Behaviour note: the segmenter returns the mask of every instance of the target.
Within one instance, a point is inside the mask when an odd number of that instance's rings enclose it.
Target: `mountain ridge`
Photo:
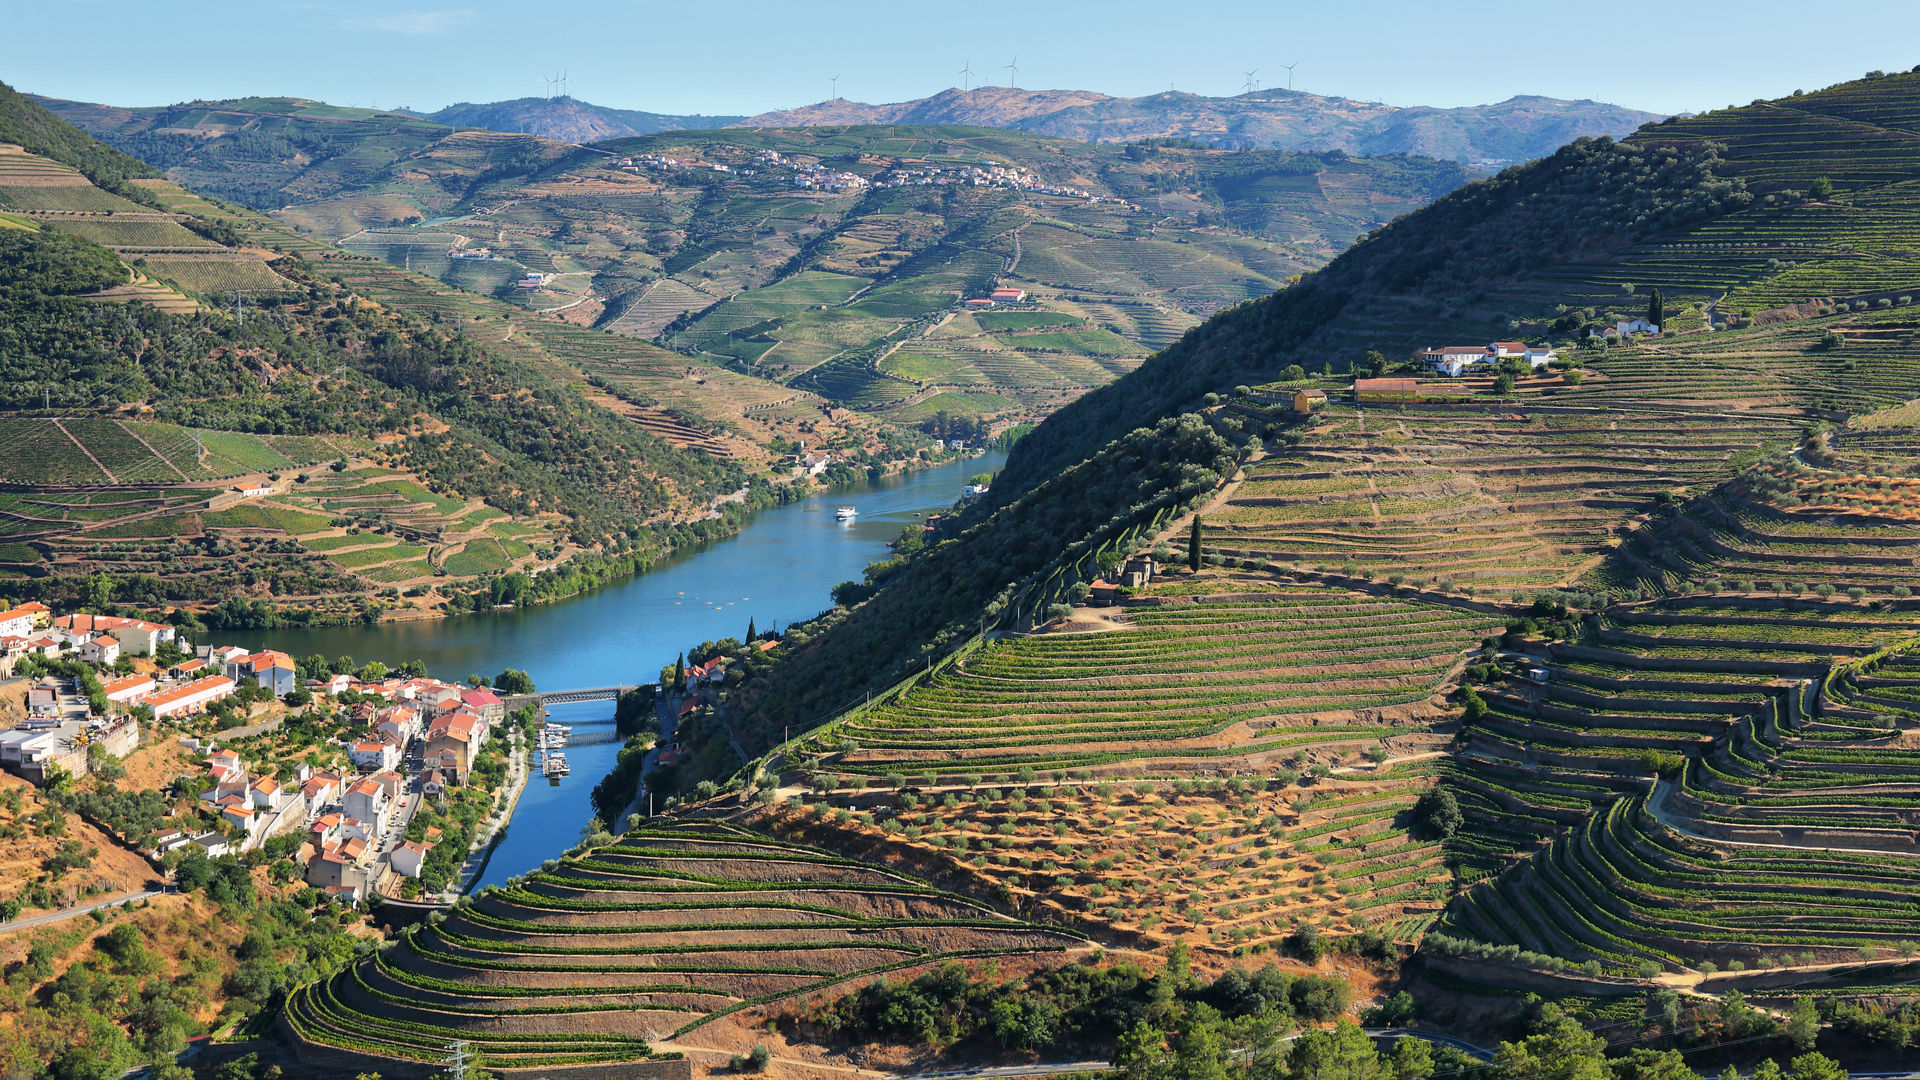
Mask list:
[[[370,116],[385,113],[442,125],[584,143],[682,130],[859,125],[954,125],[1011,129],[1095,143],[1186,140],[1222,149],[1273,149],[1365,155],[1416,154],[1467,163],[1504,164],[1543,156],[1580,135],[1620,137],[1662,115],[1588,99],[1570,100],[1519,94],[1499,102],[1464,107],[1400,106],[1277,89],[1216,98],[1175,90],[1132,98],[1081,90],[1032,90],[986,85],[964,90],[951,87],[923,98],[878,104],[837,99],[750,115],[670,114],[605,106],[569,97],[455,103],[437,110],[349,110]],[[60,116],[83,124],[103,110],[124,118],[225,103],[202,102],[134,109],[37,97]]]
[[[880,105],[836,100],[751,116],[732,126],[771,127],[888,123],[944,123],[1011,128],[1092,142],[1129,142],[1147,139],[1186,139],[1214,146],[1344,152],[1358,154],[1414,153],[1466,162],[1511,162],[1546,155],[1578,135],[1624,135],[1661,115],[1590,100],[1572,101],[1522,94],[1501,102],[1468,107],[1394,106],[1285,90],[1252,91],[1235,97],[1217,98],[1173,91],[1129,99],[1084,91],[1034,91],[984,85],[964,92],[953,87],[926,98]]]
[[[677,130],[700,130],[728,126],[745,118],[733,115],[666,114],[596,105],[569,97],[547,98],[529,97],[488,103],[459,102],[427,114],[405,109],[395,111],[450,126],[483,128],[504,133],[532,134],[559,141],[579,143],[645,135]]]

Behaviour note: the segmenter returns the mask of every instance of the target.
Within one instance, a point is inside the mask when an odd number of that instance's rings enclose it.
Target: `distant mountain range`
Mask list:
[[[1456,108],[1400,107],[1286,90],[1262,90],[1222,99],[1172,91],[1144,97],[1123,98],[1082,91],[1036,91],[986,86],[963,92],[953,88],[920,100],[882,105],[837,100],[745,118],[739,126],[780,127],[832,124],[950,124],[1012,128],[1091,142],[1135,142],[1149,138],[1186,139],[1213,146],[1314,151],[1339,150],[1355,154],[1416,154],[1468,163],[1528,160],[1548,154],[1577,136],[1624,136],[1661,115],[1588,100],[1572,101],[1536,96],[1517,96],[1496,104]]]
[[[1221,99],[1174,91],[1131,99],[1078,90],[1030,90],[985,85],[966,91],[951,88],[919,100],[879,105],[839,99],[751,116],[673,115],[609,108],[570,98],[528,98],[488,104],[457,104],[433,113],[411,113],[444,124],[532,134],[572,143],[669,131],[732,127],[799,127],[829,125],[934,124],[1009,128],[1090,142],[1113,143],[1180,138],[1215,147],[1331,151],[1368,155],[1406,153],[1469,163],[1502,163],[1539,158],[1580,135],[1621,137],[1662,116],[1606,103],[1521,95],[1496,104],[1456,108],[1400,107],[1286,90],[1263,90]]]
[[[551,98],[526,98],[490,103],[457,103],[430,114],[401,110],[415,116],[455,127],[482,128],[499,132],[528,133],[559,141],[581,143],[679,130],[701,130],[731,126],[746,118],[739,116],[673,115],[598,106],[569,97]]]

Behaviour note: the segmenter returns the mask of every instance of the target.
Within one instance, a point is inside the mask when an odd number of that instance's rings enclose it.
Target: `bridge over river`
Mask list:
[[[503,699],[506,710],[511,712],[528,705],[536,705],[543,708],[553,705],[605,700],[610,701],[616,700],[622,693],[640,688],[636,685],[629,685],[565,690],[539,693],[507,696]]]

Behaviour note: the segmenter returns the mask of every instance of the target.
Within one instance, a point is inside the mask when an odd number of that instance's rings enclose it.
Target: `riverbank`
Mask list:
[[[508,759],[508,793],[504,806],[497,806],[493,815],[489,817],[486,831],[472,846],[458,876],[440,896],[443,901],[452,902],[468,891],[482,877],[501,841],[527,787],[531,751],[529,743],[522,732],[515,730],[510,733],[511,747]]]
[[[431,674],[457,682],[474,672],[489,676],[506,668],[525,670],[542,691],[656,681],[663,666],[705,641],[744,637],[750,622],[768,632],[814,617],[831,606],[831,591],[838,582],[860,579],[867,564],[892,557],[889,545],[905,529],[949,510],[972,475],[996,469],[1002,457],[994,453],[867,482],[763,510],[740,534],[683,551],[641,573],[563,602],[444,618],[333,627],[289,627],[219,636],[250,649],[271,648],[297,656],[418,658]],[[591,791],[616,762],[623,741],[614,734],[612,701],[550,705],[555,721],[576,727],[567,751],[572,775],[548,782],[530,774],[507,827],[468,885],[471,890],[526,872],[573,845],[592,812]],[[837,505],[854,505],[859,515],[848,522],[836,520]]]
[[[377,592],[317,594],[290,599],[252,601],[250,611],[187,610],[187,614],[206,622],[209,632],[230,634],[251,631],[312,629],[436,621],[463,616],[552,606],[603,590],[743,533],[761,513],[825,496],[856,493],[871,486],[986,459],[1001,460],[998,450],[976,455],[944,455],[937,460],[896,459],[879,478],[835,486],[810,486],[802,477],[781,482],[763,476],[719,502],[707,517],[644,527],[668,537],[666,545],[610,553],[583,549],[562,561],[534,571],[518,571],[469,582],[471,589],[450,581],[436,583],[424,597],[382,598]],[[343,603],[359,605],[344,611],[336,606]],[[331,610],[319,610],[321,604],[337,605]]]

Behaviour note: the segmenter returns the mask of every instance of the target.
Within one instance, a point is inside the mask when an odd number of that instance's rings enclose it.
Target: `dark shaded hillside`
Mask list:
[[[16,144],[33,153],[43,155],[77,169],[96,185],[125,195],[125,179],[158,176],[160,172],[150,165],[90,138],[32,99],[4,83],[0,83],[0,142]]]
[[[1309,344],[1341,337],[1342,315],[1363,327],[1368,303],[1416,293],[1428,302],[1461,302],[1492,280],[1520,277],[1574,255],[1603,255],[1663,229],[1673,229],[1743,207],[1752,201],[1743,181],[1722,176],[1726,166],[1711,143],[1645,153],[1627,144],[1581,139],[1552,156],[1472,184],[1373,233],[1327,267],[1269,298],[1249,302],[1196,328],[1128,377],[1075,402],[1017,446],[1002,483],[1014,492],[1084,456],[1112,434],[1178,409],[1193,407],[1206,392],[1227,392],[1237,383],[1269,381]],[[1350,362],[1377,342],[1359,337],[1344,347],[1331,346]],[[1389,353],[1401,355],[1422,342],[1409,339]]]
[[[760,748],[777,741],[784,725],[799,731],[856,702],[861,691],[898,681],[985,625],[1013,621],[1014,609],[1032,606],[1047,575],[1094,556],[1095,550],[1213,490],[1234,465],[1236,449],[1197,416],[1184,416],[1134,431],[963,533],[935,544],[911,559],[870,567],[866,587],[836,596],[848,602],[880,585],[872,599],[787,638],[787,655],[768,678],[747,683],[737,706],[749,744]]]

